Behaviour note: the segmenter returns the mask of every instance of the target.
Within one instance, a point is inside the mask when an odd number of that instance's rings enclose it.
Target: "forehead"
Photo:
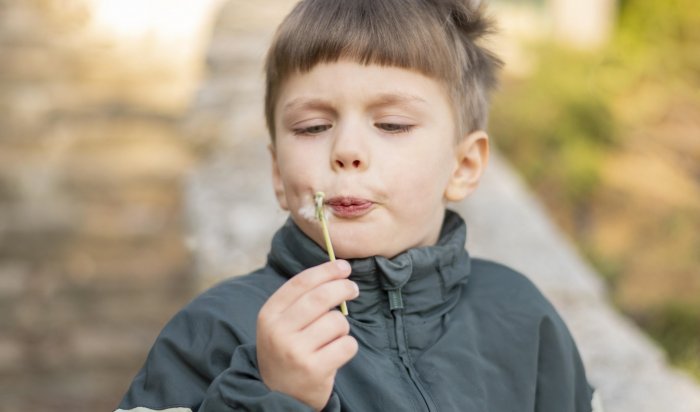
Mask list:
[[[306,72],[296,72],[289,76],[282,86],[276,106],[280,114],[303,107],[313,106],[326,103],[359,102],[369,107],[391,105],[414,106],[427,108],[449,106],[450,102],[444,86],[441,82],[415,71],[391,66],[365,65],[349,61],[340,61],[332,63],[320,63]]]

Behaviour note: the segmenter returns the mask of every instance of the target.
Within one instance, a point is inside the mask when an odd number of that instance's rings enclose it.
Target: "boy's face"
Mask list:
[[[342,258],[357,258],[377,255],[392,257],[412,247],[432,245],[438,240],[447,200],[460,200],[474,188],[465,189],[465,181],[478,178],[480,171],[474,169],[465,153],[487,155],[487,142],[485,133],[457,144],[456,125],[450,101],[441,83],[416,72],[395,67],[367,66],[343,60],[336,63],[319,64],[306,73],[292,75],[282,87],[275,111],[276,143],[271,146],[275,192],[281,207],[290,211],[292,218],[303,231],[320,245],[324,244],[320,224],[313,219],[313,199],[316,192],[325,191],[330,234],[336,254]]]

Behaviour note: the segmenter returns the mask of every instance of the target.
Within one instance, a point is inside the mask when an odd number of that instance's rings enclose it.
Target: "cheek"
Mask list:
[[[452,169],[450,159],[426,157],[424,156],[412,164],[403,164],[395,166],[399,173],[393,173],[391,190],[398,201],[397,205],[408,215],[425,214],[442,205],[444,191],[447,186]]]
[[[308,185],[309,180],[308,170],[302,168],[296,167],[293,165],[288,165],[288,168],[282,172],[283,175],[282,180],[288,195],[298,195],[301,190]]]
[[[303,201],[302,198],[311,193],[314,189],[315,176],[317,176],[314,165],[318,164],[311,159],[302,155],[289,156],[285,159],[280,159],[280,174],[286,197],[290,208],[300,207]]]
[[[410,183],[412,181],[414,186],[423,194],[434,193],[441,194],[446,186],[454,169],[455,158],[452,150],[448,146],[443,150],[435,150],[443,145],[448,145],[449,143],[438,141],[432,145],[422,145],[421,149],[413,155],[414,161],[409,164],[404,164],[401,168],[404,174],[404,179]]]
[[[288,183],[294,181],[299,171],[304,171],[299,166],[301,162],[300,160],[299,151],[293,144],[289,144],[285,138],[285,142],[279,144],[278,155],[278,160],[280,169],[280,173],[284,182]]]

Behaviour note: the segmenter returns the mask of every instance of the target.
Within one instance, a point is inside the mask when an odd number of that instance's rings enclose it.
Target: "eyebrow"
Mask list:
[[[413,103],[428,104],[428,102],[422,98],[414,95],[402,93],[381,93],[373,98],[369,104],[369,108],[375,108],[383,106],[400,105],[409,105]],[[310,109],[327,110],[333,106],[329,101],[319,98],[298,97],[283,105],[283,112],[300,109]]]
[[[414,95],[402,93],[382,93],[375,97],[372,101],[369,106],[373,108],[384,106],[399,105],[405,105],[415,103],[423,104],[428,105],[427,101],[420,97]]]
[[[290,110],[303,109],[317,109],[326,110],[332,105],[327,100],[316,98],[299,97],[294,99],[287,103],[283,107],[283,113]]]

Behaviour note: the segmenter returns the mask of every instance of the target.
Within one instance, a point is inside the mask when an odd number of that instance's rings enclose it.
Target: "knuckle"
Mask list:
[[[265,342],[270,346],[274,348],[280,347],[281,345],[279,344],[284,343],[284,340],[278,331],[274,329],[271,330],[264,334],[264,336]]]
[[[257,323],[260,324],[266,324],[269,322],[268,317],[269,319],[269,315],[265,307],[263,307],[259,312],[257,316]]]
[[[289,281],[293,287],[303,290],[308,290],[311,286],[311,279],[307,276],[304,275],[308,272],[305,271],[300,273],[295,276]]]
[[[260,312],[258,315],[257,320],[257,328],[259,332],[264,332],[271,328],[269,326],[270,324],[269,315],[265,314],[267,313]]]
[[[298,366],[299,370],[306,376],[311,377],[313,376],[317,373],[313,364],[307,361],[305,361],[298,364]]]
[[[335,310],[331,312],[331,321],[334,329],[338,331],[341,335],[347,335],[350,330],[350,325],[348,321],[344,315],[340,311]]]
[[[305,376],[312,376],[314,372],[314,365],[310,361],[308,356],[303,356],[301,352],[294,350],[289,350],[286,354],[286,360],[288,365]]]
[[[348,284],[347,288],[341,283],[335,282],[331,282],[319,286],[305,294],[304,299],[304,305],[309,308],[331,308],[340,304],[341,301],[348,300],[350,296],[355,296],[354,286]]]
[[[349,356],[350,357],[354,356],[358,351],[359,350],[359,346],[357,340],[353,337],[348,335],[343,338],[343,344],[344,350]]]
[[[357,284],[349,280],[346,280],[345,283],[347,295],[352,297],[356,297],[359,293],[358,287]]]
[[[332,310],[334,311],[330,311],[328,315],[329,315],[330,319],[333,324],[344,324],[342,323],[348,324],[348,322],[346,318],[341,312],[337,310]]]
[[[342,323],[342,329],[341,331],[343,335],[349,335],[351,329],[349,323],[345,318]],[[341,316],[345,317],[345,316],[341,314]]]
[[[307,301],[310,306],[315,307],[323,306],[328,304],[329,299],[328,295],[319,290],[315,290],[307,295]]]
[[[282,358],[285,363],[293,366],[294,367],[301,367],[304,363],[304,361],[297,350],[292,346],[289,346],[281,348],[280,353]]]
[[[257,316],[257,329],[264,331],[270,331],[274,332],[278,329],[276,325],[279,319],[279,316],[267,310],[261,310]]]

